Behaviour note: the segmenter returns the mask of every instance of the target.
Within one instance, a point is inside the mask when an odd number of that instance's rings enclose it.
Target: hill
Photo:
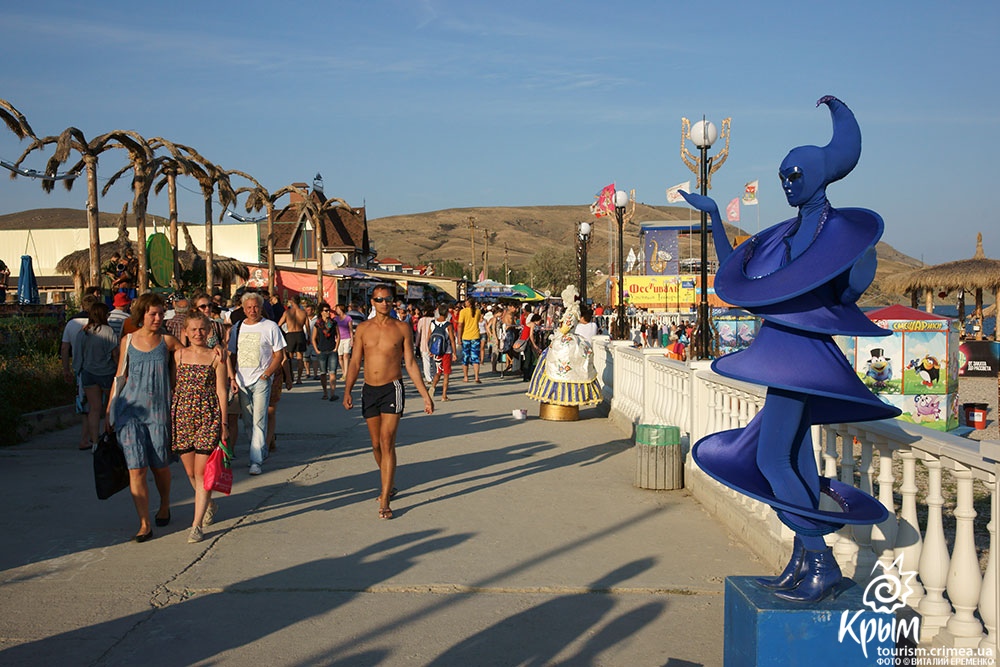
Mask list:
[[[477,228],[475,232],[476,266],[481,268],[485,234],[489,235],[489,264],[493,267],[503,265],[505,254],[510,266],[518,267],[527,263],[540,248],[553,246],[572,251],[578,223],[585,220],[593,224],[592,241],[588,254],[590,267],[607,271],[614,258],[609,258],[609,237],[613,236],[617,243],[617,222],[613,219],[594,217],[587,206],[537,206],[533,207],[480,207],[444,210],[369,220],[369,234],[381,257],[390,257],[415,265],[437,260],[453,260],[468,264],[471,260],[470,217]],[[637,204],[634,217],[624,230],[624,248],[639,250],[639,223],[662,220],[675,224],[692,222],[695,233],[682,236],[679,245],[680,260],[700,257],[700,216],[687,208]],[[886,243],[878,243],[879,266],[876,281],[865,295],[865,306],[897,302],[902,296],[883,293],[879,286],[879,277],[920,267],[921,262],[898,251]],[[745,233],[741,228],[726,224],[730,239]],[[709,256],[714,258],[714,246],[709,237]]]

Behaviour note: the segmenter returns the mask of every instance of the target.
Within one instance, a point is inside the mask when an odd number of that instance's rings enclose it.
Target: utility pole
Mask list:
[[[489,256],[489,231],[485,228],[483,229],[484,239],[483,266],[484,279],[489,279],[489,270],[488,266]]]
[[[504,284],[509,284],[509,255],[507,242],[504,242]]]
[[[468,220],[470,232],[471,250],[471,255],[472,261],[470,278],[472,282],[477,282],[476,271],[475,272],[476,265],[475,261],[476,257],[475,248],[475,216],[469,216]]]

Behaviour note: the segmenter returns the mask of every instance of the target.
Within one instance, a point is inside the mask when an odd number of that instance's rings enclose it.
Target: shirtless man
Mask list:
[[[363,360],[365,380],[362,390],[362,414],[367,423],[372,443],[374,457],[381,474],[381,488],[379,498],[379,519],[391,519],[393,515],[389,505],[394,490],[393,486],[396,466],[395,440],[398,426],[404,406],[401,359],[405,365],[407,373],[423,399],[425,413],[433,414],[434,405],[421,376],[421,372],[413,353],[412,327],[391,317],[393,291],[391,287],[380,285],[373,289],[371,301],[376,316],[358,325],[354,335],[354,350],[348,366],[343,404],[349,411],[353,406],[352,389],[358,378]]]
[[[295,299],[287,299],[286,308],[278,322],[279,326],[286,325],[285,340],[288,347],[287,351],[292,359],[292,373],[295,378],[295,384],[302,384],[303,362],[303,354],[306,350],[307,340],[304,329],[308,318],[307,314],[299,305]]]

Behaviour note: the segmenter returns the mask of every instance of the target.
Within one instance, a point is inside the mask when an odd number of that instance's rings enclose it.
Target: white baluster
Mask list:
[[[979,601],[982,578],[975,546],[973,521],[976,515],[973,502],[973,478],[970,468],[956,464],[954,475],[957,481],[957,499],[954,514],[956,518],[955,539],[947,582],[947,593],[955,611],[944,628],[935,639],[935,644],[968,648],[978,646],[983,637],[981,624],[974,614]]]
[[[894,478],[892,468],[892,450],[889,443],[880,439],[878,443],[879,463],[878,481],[879,485],[878,499],[888,511],[889,515],[886,520],[872,527],[871,538],[874,552],[884,571],[898,577],[898,572],[893,565],[898,526],[893,497],[893,490]]]
[[[942,493],[941,464],[939,459],[929,456],[924,462],[928,471],[927,524],[924,533],[924,540],[920,559],[919,572],[926,594],[919,604],[918,610],[922,617],[920,642],[924,644],[932,640],[948,620],[951,614],[951,605],[944,599],[943,594],[947,581],[950,560],[945,539],[942,517],[943,498]]]
[[[902,461],[903,473],[902,484],[900,489],[902,497],[900,518],[897,533],[895,555],[903,557],[901,571],[918,572],[922,543],[916,508],[916,496],[918,489],[916,485],[916,458],[912,450],[905,450],[898,453]],[[909,584],[912,592],[908,599],[909,606],[916,609],[924,595],[924,590],[917,577],[912,577]]]
[[[877,559],[871,543],[872,525],[853,525],[853,531],[854,539],[858,547],[858,552],[856,558],[856,567],[853,579],[860,584],[866,584],[871,578],[872,570]],[[869,495],[873,494],[874,467],[873,462],[873,443],[866,438],[861,440],[861,451],[859,488]]]
[[[983,650],[990,650],[995,658],[998,650],[997,639],[998,604],[997,587],[997,530],[998,508],[1000,504],[1000,496],[997,492],[997,482],[1000,481],[999,470],[995,469],[993,484],[991,488],[991,507],[990,521],[987,527],[990,535],[990,547],[988,564],[985,572],[979,604],[979,610],[987,632],[978,647]],[[994,467],[1000,470],[1000,463]]]
[[[750,407],[753,397],[751,396],[745,396],[740,405],[739,420],[738,427],[743,428],[748,424]]]
[[[858,547],[855,541],[852,527],[848,525],[837,532],[838,538],[833,547],[835,556],[845,577],[855,579],[857,572],[856,562]],[[854,486],[854,475],[853,436],[842,428],[836,431],[841,443],[841,459],[840,482]]]

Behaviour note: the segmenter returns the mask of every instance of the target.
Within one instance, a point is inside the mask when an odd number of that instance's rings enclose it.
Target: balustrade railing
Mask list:
[[[888,520],[873,526],[848,526],[827,537],[845,574],[864,586],[878,573],[872,574],[876,566],[910,584],[906,604],[920,614],[921,645],[997,649],[998,594],[997,561],[998,472],[1000,468],[1000,442],[979,442],[895,420],[813,426],[813,438],[818,468],[826,476],[851,484],[875,496],[890,511]],[[595,360],[612,413],[632,423],[658,423],[678,426],[690,445],[708,433],[745,426],[764,404],[764,388],[718,376],[703,362],[685,363],[667,359],[660,350],[640,349],[599,336],[595,340]],[[686,484],[697,497],[725,498],[725,502],[711,502],[718,514],[739,513],[740,517],[718,516],[725,522],[742,522],[741,533],[768,542],[773,548],[758,549],[779,568],[790,551],[792,535],[766,506],[719,484],[700,471],[687,456],[685,468]],[[989,523],[977,522],[980,513],[988,513]]]

